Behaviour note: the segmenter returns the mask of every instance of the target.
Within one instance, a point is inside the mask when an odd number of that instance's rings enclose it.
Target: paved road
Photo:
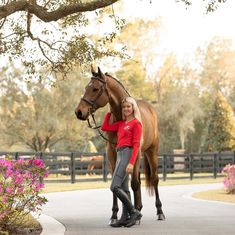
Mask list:
[[[192,192],[210,189],[222,188],[222,184],[207,184],[205,185],[194,185],[166,186],[160,187],[160,194],[164,212],[166,216],[166,221],[157,221],[155,213],[154,198],[147,196],[144,188],[142,189],[143,207],[142,211],[143,215],[140,226],[136,225],[131,228],[113,228],[108,226],[109,218],[111,214],[112,195],[108,189],[87,190],[58,193],[51,193],[46,195],[50,202],[43,208],[43,213],[53,217],[63,224],[66,228],[65,235],[148,235],[152,234],[163,235],[235,235],[235,205],[230,204],[191,199],[190,195]]]

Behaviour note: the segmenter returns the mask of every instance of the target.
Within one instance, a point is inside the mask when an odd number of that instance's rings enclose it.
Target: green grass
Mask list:
[[[220,189],[216,190],[211,190],[200,192],[194,193],[193,196],[194,197],[196,198],[209,200],[220,201],[224,202],[235,203],[235,194],[229,194],[223,189]]]
[[[61,192],[68,191],[80,190],[93,189],[104,188],[108,188],[110,184],[110,181],[106,182],[100,181],[96,181],[98,182],[79,182],[72,184],[70,182],[64,183],[46,183],[45,186],[44,191],[43,189],[42,193]]]
[[[111,182],[110,178],[107,182],[103,182],[102,180],[98,181],[94,181],[86,182],[83,181],[72,184],[69,182],[62,183],[60,182],[56,182],[56,180],[62,180],[66,178],[64,176],[60,177],[59,176],[54,178],[55,182],[45,183],[45,187],[42,193],[61,192],[65,191],[82,190],[90,189],[109,188]],[[159,185],[160,186],[180,185],[185,184],[200,184],[217,183],[222,182],[222,178],[220,177],[216,179],[210,178],[196,178],[192,180],[186,178],[184,179],[177,179],[175,178],[182,177],[187,177],[187,175],[185,174],[172,174],[168,176],[176,179],[167,179],[166,181],[160,180]],[[82,176],[82,179],[86,179],[84,178],[90,179],[98,176]],[[206,177],[211,176],[211,174],[198,174],[197,177],[201,176]],[[143,179],[141,182],[141,186],[145,186],[145,183]],[[51,179],[53,178],[52,176]]]

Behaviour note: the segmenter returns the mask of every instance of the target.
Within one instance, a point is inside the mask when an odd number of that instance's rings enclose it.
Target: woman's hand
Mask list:
[[[132,174],[133,172],[133,170],[134,166],[130,163],[129,162],[126,168],[126,172]]]

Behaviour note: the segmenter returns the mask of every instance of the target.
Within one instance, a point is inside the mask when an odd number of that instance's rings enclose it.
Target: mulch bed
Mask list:
[[[40,235],[42,231],[42,228],[40,224],[35,227],[29,228],[27,228],[23,227],[14,229],[13,231],[0,231],[0,235]]]

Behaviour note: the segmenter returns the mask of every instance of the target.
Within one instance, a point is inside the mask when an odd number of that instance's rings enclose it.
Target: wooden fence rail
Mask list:
[[[34,157],[44,160],[45,163],[49,170],[50,175],[57,174],[69,176],[69,180],[72,184],[78,181],[85,181],[100,180],[107,181],[110,172],[106,155],[102,153],[61,152],[46,153],[42,152],[0,152],[0,159],[7,157],[14,159],[19,159],[21,158],[26,159]],[[196,177],[203,177],[198,174],[201,173],[207,173],[207,176],[216,178],[221,172],[224,166],[228,164],[235,164],[235,151],[233,152],[205,153],[199,154],[195,153],[183,154],[166,154],[159,156],[159,173],[164,181],[171,178],[188,178],[192,180]],[[78,179],[78,175],[85,175],[88,174],[96,174],[97,178],[91,177],[85,177],[82,179]],[[141,173],[143,173],[143,161],[141,161]]]

